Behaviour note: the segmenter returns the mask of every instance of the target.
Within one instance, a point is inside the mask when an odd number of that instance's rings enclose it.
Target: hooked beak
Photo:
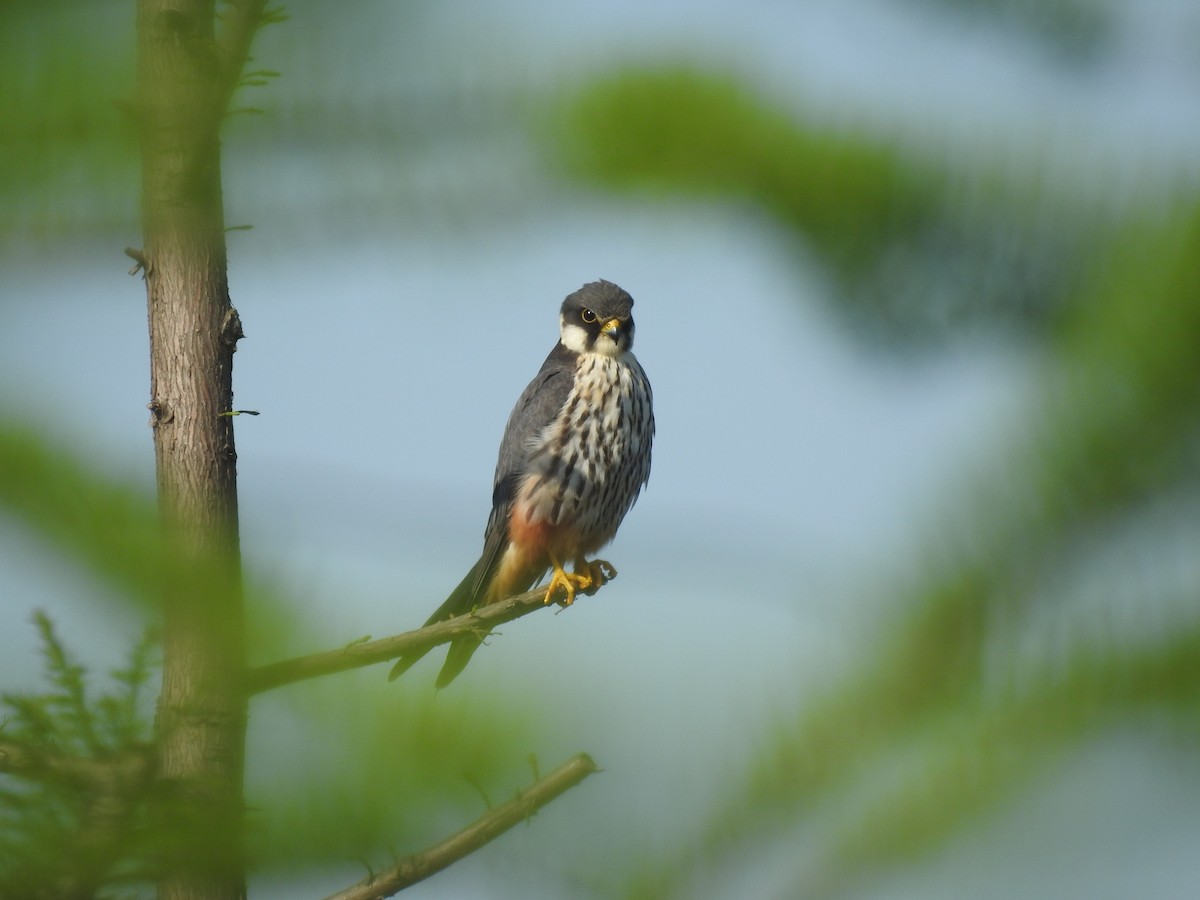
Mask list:
[[[604,322],[601,328],[601,333],[610,337],[615,342],[620,337],[621,325],[621,321],[615,317]]]

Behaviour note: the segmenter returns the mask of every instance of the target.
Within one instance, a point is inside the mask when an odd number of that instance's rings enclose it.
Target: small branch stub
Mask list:
[[[236,308],[231,306],[226,312],[221,327],[220,336],[221,340],[232,352],[236,352],[236,343],[245,336],[240,318]]]
[[[161,425],[168,424],[173,421],[174,415],[169,404],[158,400],[153,400],[147,406],[151,413],[150,426],[155,428]]]
[[[133,277],[140,271],[145,273],[144,277],[149,274],[150,269],[145,256],[142,251],[132,247],[125,247],[124,254],[134,260],[135,264],[129,269],[128,274]]]

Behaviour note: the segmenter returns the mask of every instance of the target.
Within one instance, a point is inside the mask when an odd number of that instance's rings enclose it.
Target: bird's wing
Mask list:
[[[485,533],[485,544],[480,558],[450,595],[426,621],[425,626],[463,614],[476,607],[508,543],[507,521],[510,508],[527,470],[533,444],[545,428],[552,423],[570,395],[576,355],[559,344],[549,355],[538,373],[519,397],[510,415],[501,443],[494,481],[493,503]],[[454,641],[437,683],[438,687],[448,684],[464,667],[481,640],[477,635],[467,635]],[[389,675],[389,680],[395,679],[419,660],[426,651],[399,658]]]
[[[513,501],[529,468],[529,462],[538,437],[555,419],[570,395],[573,383],[576,354],[558,343],[546,359],[538,373],[521,394],[511,413],[502,438],[494,480],[492,509],[485,532],[484,550],[475,574],[473,592],[477,596],[490,579],[508,541],[508,515]]]

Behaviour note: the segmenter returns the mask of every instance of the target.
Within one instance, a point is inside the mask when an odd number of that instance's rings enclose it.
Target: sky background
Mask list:
[[[704,812],[721,778],[747,754],[741,738],[854,663],[886,618],[895,589],[941,536],[938,523],[979,473],[1003,464],[1003,449],[1035,399],[1048,362],[1018,338],[967,332],[910,353],[861,338],[833,310],[835,285],[800,259],[763,214],[728,203],[657,204],[549,184],[501,116],[479,125],[508,151],[496,157],[467,142],[410,147],[395,167],[271,144],[272,117],[243,126],[226,142],[227,222],[255,227],[229,236],[231,294],[247,332],[235,359],[235,406],[262,412],[237,420],[242,542],[250,568],[282,583],[328,646],[416,627],[476,559],[488,510],[496,447],[512,403],[557,338],[557,309],[565,293],[603,276],[636,297],[637,353],[654,386],[658,429],[651,482],[605,556],[621,571],[615,583],[563,614],[524,618],[476,656],[466,678],[537,697],[553,724],[537,748],[544,768],[584,748],[606,771],[486,852],[411,892],[411,897],[514,897],[569,886],[576,852],[585,870],[621,864],[647,835]],[[917,0],[569,5],[530,2],[371,5],[370,13],[331,17],[312,2],[289,3],[292,21],[262,34],[255,61],[280,71],[279,105],[331,103],[358,84],[360,109],[376,94],[385,126],[391,97],[456,87],[470,116],[476,96],[576,80],[626,61],[673,57],[721,63],[812,120],[866,129],[954,164],[978,153],[1070,183],[1150,181],[1164,193],[1200,174],[1200,7],[1182,0],[1112,3],[1114,27],[1097,62],[1070,62],[1012,26]],[[1148,750],[1134,735],[1095,744],[935,859],[862,889],[861,897],[1182,897],[1199,876],[1200,794],[1200,765],[1163,746],[1133,778],[1111,778]],[[56,248],[16,241],[0,252],[0,397],[114,472],[152,486],[144,290],[120,250],[140,240],[133,229]],[[96,669],[117,664],[136,625],[89,601],[96,587],[0,518],[0,665],[6,690],[36,688],[39,668],[29,612],[45,608]],[[357,213],[393,174],[400,210],[387,226]],[[253,745],[283,712],[268,705],[252,720],[250,784],[277,761],[255,761]],[[310,890],[333,890],[361,873],[353,862]],[[433,682],[440,651],[406,678]],[[1052,849],[1029,836],[1049,829],[1071,837]]]

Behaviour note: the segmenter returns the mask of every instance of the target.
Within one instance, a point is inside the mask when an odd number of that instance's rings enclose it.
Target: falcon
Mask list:
[[[610,542],[649,478],[654,427],[651,386],[632,349],[634,335],[633,298],[617,285],[600,279],[566,296],[559,314],[559,341],[515,404],[501,440],[482,555],[442,605],[425,621],[427,626],[529,590],[549,571],[545,600],[571,605],[578,591],[590,595],[618,574],[612,564],[593,555]],[[445,687],[463,670],[484,637],[473,634],[454,639],[435,685]],[[425,651],[399,658],[388,678],[396,678],[423,657]]]

